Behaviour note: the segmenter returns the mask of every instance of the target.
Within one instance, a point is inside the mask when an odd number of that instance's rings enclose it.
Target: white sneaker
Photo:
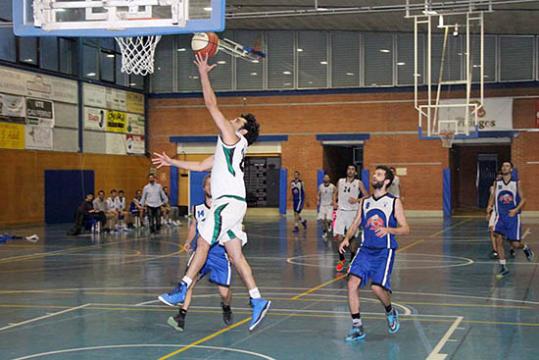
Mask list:
[[[32,242],[32,243],[36,243],[39,239],[39,237],[35,234],[32,235],[27,237],[26,236],[26,240]]]

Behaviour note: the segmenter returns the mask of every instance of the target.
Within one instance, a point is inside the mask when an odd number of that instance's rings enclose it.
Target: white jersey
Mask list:
[[[350,182],[347,181],[347,178],[341,178],[338,182],[338,206],[339,210],[352,211],[357,211],[359,208],[359,203],[352,204],[349,202],[349,198],[359,199],[361,195],[361,192],[359,183],[360,179],[355,179]]]
[[[121,198],[118,195],[115,200],[116,209],[119,210],[125,210],[126,208],[126,201],[125,197]]]
[[[319,188],[320,200],[320,205],[321,207],[326,206],[331,206],[333,203],[333,194],[335,190],[335,186],[329,182],[329,186],[325,186],[325,184],[320,184]]]
[[[112,197],[108,197],[106,200],[106,207],[107,211],[116,210],[117,208],[117,197],[113,198]]]
[[[194,217],[197,223],[198,224],[199,224],[204,221],[210,209],[205,203],[203,203],[198,205],[194,206]]]
[[[240,134],[238,134],[239,140],[235,145],[229,146],[223,143],[220,137],[218,137],[211,179],[212,198],[216,200],[222,197],[239,197],[245,200],[246,194],[246,190],[244,180],[244,159],[248,145],[247,140]]]

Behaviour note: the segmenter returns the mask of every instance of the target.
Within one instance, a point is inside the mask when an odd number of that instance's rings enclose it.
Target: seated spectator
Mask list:
[[[141,203],[142,194],[142,190],[137,190],[133,199],[130,204],[129,210],[129,214],[130,214],[133,220],[131,223],[135,225],[133,226],[137,228],[143,226],[144,212],[144,208]]]
[[[126,199],[123,190],[119,190],[118,195],[116,199],[116,209],[118,214],[118,218],[120,226],[122,229],[126,229],[127,216],[128,214],[126,210]]]
[[[117,192],[114,188],[110,192],[110,196],[106,200],[106,210],[107,228],[113,231],[117,230],[118,221],[117,200]]]
[[[106,218],[107,206],[105,198],[105,194],[103,190],[98,191],[98,197],[93,200],[93,207],[96,218],[98,218],[101,224],[101,228],[106,231],[110,229],[106,228]]]

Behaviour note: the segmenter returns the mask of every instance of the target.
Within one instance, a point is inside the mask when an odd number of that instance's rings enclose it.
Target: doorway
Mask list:
[[[490,194],[490,187],[502,162],[511,159],[511,144],[454,144],[451,153],[451,169],[453,188],[452,200],[455,210],[461,212],[475,212],[486,208]]]
[[[336,183],[338,179],[346,177],[346,172],[347,166],[351,164],[355,165],[359,175],[363,166],[363,145],[361,144],[345,145],[347,144],[339,145],[329,145],[323,144],[323,169],[330,177],[332,183]]]

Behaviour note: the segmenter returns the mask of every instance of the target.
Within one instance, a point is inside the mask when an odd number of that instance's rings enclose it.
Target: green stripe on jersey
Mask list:
[[[219,197],[218,196],[217,200],[223,198],[230,198],[245,202],[246,202],[246,199],[242,197],[235,195],[223,195]]]
[[[233,231],[232,230],[228,230],[227,233],[228,236],[230,240],[234,240],[233,239],[237,238],[237,237]]]
[[[236,148],[228,148],[224,146],[223,145],[223,149],[227,164],[228,170],[234,177],[236,175],[235,171],[233,167],[233,159],[234,153]]]

